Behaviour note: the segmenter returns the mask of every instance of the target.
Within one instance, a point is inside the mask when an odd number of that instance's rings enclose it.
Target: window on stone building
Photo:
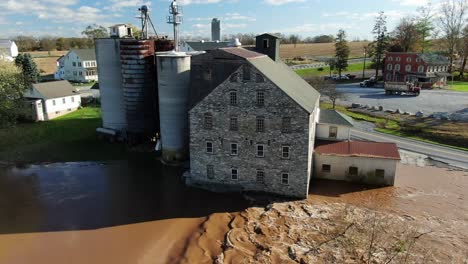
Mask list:
[[[231,155],[236,156],[238,155],[238,144],[236,143],[231,143]]]
[[[213,142],[209,141],[207,141],[206,144],[206,152],[210,154],[214,153],[213,152]]]
[[[263,107],[265,104],[265,98],[264,91],[257,91],[256,96],[256,105],[260,107]]]
[[[256,147],[256,157],[264,157],[265,155],[264,149],[264,145],[260,144],[259,143]]]
[[[329,138],[335,138],[336,140],[337,136],[337,132],[338,128],[334,126],[330,126],[329,129]]]
[[[289,173],[282,173],[281,176],[281,183],[284,185],[289,185]]]
[[[207,129],[212,129],[213,125],[213,118],[211,113],[205,113],[204,116],[204,128]]]
[[[376,169],[375,172],[375,176],[380,178],[384,178],[385,176],[385,170],[381,169]]]
[[[256,74],[256,83],[263,83],[265,81],[263,76],[260,74]]]
[[[290,157],[290,147],[288,146],[282,146],[282,158],[285,159],[289,159]]]
[[[349,167],[349,176],[358,176],[358,168],[356,167]]]
[[[207,178],[210,179],[214,179],[214,166],[212,165],[207,165]]]
[[[232,168],[231,171],[231,180],[233,180],[237,181],[239,179],[238,176],[239,176],[238,173],[238,169],[236,168]]]
[[[232,131],[238,131],[238,120],[237,116],[231,116],[230,118],[229,129]]]
[[[407,72],[411,72],[411,65],[407,64],[409,65],[406,65],[405,70]]]
[[[322,167],[322,172],[326,172],[327,173],[331,171],[331,165],[325,164],[323,164]]]
[[[249,66],[248,65],[244,65],[243,70],[243,80],[246,81],[250,81],[251,79],[251,71]]]
[[[282,120],[282,124],[281,129],[282,133],[290,133],[291,131],[291,118],[289,117],[283,117]]]
[[[262,184],[265,182],[265,173],[263,169],[257,169],[256,174],[256,182]]]
[[[238,102],[237,97],[237,93],[236,91],[232,91],[229,93],[230,105],[235,106],[237,106]]]
[[[256,132],[264,132],[265,130],[265,121],[264,117],[257,117],[256,120]]]

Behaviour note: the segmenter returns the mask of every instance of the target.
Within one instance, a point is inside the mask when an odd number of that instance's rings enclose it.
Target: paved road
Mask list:
[[[368,132],[356,129],[352,129],[351,136],[353,139],[373,141],[382,142],[392,142],[397,144],[400,149],[408,150],[409,151],[423,154],[435,160],[446,163],[453,166],[461,168],[468,169],[468,152],[431,144],[413,140],[399,137],[385,134],[377,132]]]
[[[394,110],[399,109],[403,111],[414,113],[422,110],[426,115],[434,112],[454,112],[468,107],[468,93],[464,92],[456,92],[444,90],[423,90],[419,96],[393,95],[385,95],[384,90],[376,88],[360,88],[358,84],[338,84],[338,90],[342,92],[347,96],[347,100],[341,101],[348,104],[355,103],[359,103],[372,106],[382,106],[386,109],[390,109]]]

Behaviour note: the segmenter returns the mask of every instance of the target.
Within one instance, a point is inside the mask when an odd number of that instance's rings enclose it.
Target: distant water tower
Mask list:
[[[215,18],[212,21],[211,27],[212,35],[212,41],[221,41],[221,23],[219,19]]]

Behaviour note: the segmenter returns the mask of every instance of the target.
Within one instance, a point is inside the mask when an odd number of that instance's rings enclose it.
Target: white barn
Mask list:
[[[95,51],[94,49],[74,49],[76,50],[71,50],[65,55],[61,57],[57,60],[57,70],[54,75],[56,80],[66,80],[74,82],[79,82],[84,83],[94,81],[98,81],[97,66]]]
[[[0,59],[3,59],[9,61],[13,61],[18,55],[18,48],[14,41],[13,41],[6,39],[0,39]]]
[[[29,117],[35,121],[43,121],[50,120],[55,118],[72,112],[78,109],[81,104],[81,99],[80,95],[72,85],[67,81],[55,81],[53,82],[49,82],[32,84],[30,88],[25,92],[24,97],[27,101],[30,108],[30,112]]]

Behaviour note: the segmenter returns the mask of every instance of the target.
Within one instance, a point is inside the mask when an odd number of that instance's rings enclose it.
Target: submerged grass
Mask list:
[[[35,123],[23,123],[11,128],[0,129],[0,161],[13,162],[53,162],[101,160],[109,160],[120,159],[126,156],[126,147],[122,144],[111,144],[98,139],[96,135],[96,130],[101,124],[101,115],[99,107],[86,107],[69,114],[50,121]]]

